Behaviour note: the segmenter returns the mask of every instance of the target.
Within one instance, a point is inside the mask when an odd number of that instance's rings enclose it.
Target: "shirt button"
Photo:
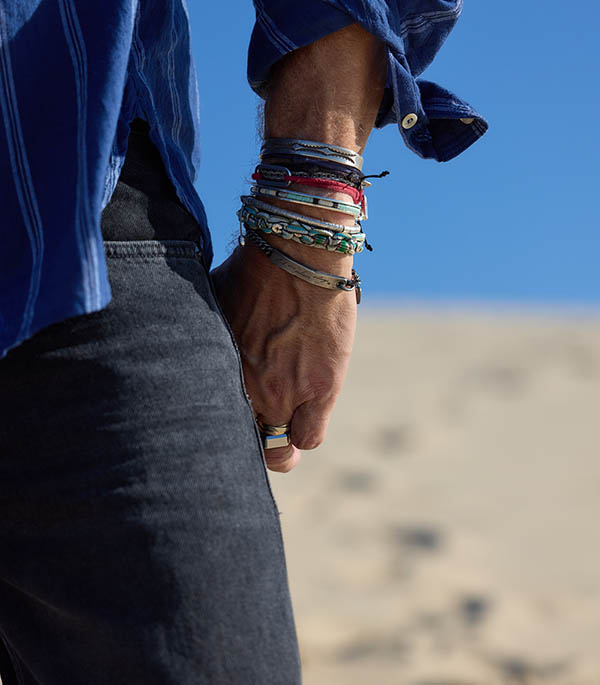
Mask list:
[[[405,116],[402,120],[401,124],[402,128],[407,130],[413,127],[417,122],[418,118],[416,114],[410,113]]]
[[[460,118],[460,120],[463,124],[468,125],[472,124],[474,120],[474,118]]]

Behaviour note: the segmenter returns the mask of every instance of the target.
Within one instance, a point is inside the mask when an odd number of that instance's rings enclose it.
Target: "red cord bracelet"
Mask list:
[[[356,204],[360,204],[364,208],[364,191],[342,182],[329,179],[323,179],[311,177],[304,177],[289,175],[283,177],[282,182],[292,183],[317,187],[343,193],[349,195]],[[260,172],[256,172],[252,175],[252,179],[257,181],[266,180]]]

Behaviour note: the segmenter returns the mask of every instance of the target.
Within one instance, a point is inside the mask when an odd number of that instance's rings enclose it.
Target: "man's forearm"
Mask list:
[[[386,75],[385,48],[379,41],[358,25],[354,24],[327,36],[312,44],[291,53],[278,62],[270,80],[265,109],[265,137],[301,138],[331,143],[362,152],[373,126],[382,99]]]
[[[334,144],[362,153],[374,124],[383,94],[386,75],[385,48],[380,42],[358,25],[354,24],[327,36],[310,45],[291,53],[278,62],[270,79],[265,108],[265,138],[299,138]],[[330,270],[347,277],[350,273],[353,261],[351,257],[308,247],[270,236],[270,242],[294,257],[319,269]],[[317,207],[304,207],[302,213],[331,222],[352,225],[354,220],[346,215]],[[341,193],[329,192],[324,194],[335,199],[348,201],[348,197]],[[272,203],[294,211],[298,208],[280,200]]]
[[[300,449],[312,449],[322,442],[335,401],[341,389],[350,357],[356,321],[356,292],[319,287],[294,276],[274,265],[250,238],[214,274],[221,303],[228,317],[242,354],[246,384],[258,418],[271,425],[291,424],[291,446],[266,450],[267,463],[272,470],[288,471],[298,462]],[[362,152],[377,115],[385,82],[385,49],[368,33],[354,24],[283,58],[274,69],[269,86],[265,111],[265,137],[315,140]],[[350,255],[309,246],[268,233],[261,236],[284,253],[310,267],[350,279],[353,259]],[[341,212],[302,204],[301,214],[356,229],[355,217]],[[348,202],[349,195],[320,187],[315,193]],[[278,206],[297,213],[300,206],[273,198],[274,215]],[[306,193],[306,185],[296,189]]]

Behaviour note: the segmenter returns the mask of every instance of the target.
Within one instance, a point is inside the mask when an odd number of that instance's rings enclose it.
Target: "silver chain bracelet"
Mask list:
[[[350,291],[354,290],[357,304],[361,302],[361,281],[356,271],[352,269],[352,279],[346,279],[345,277],[314,269],[297,261],[271,245],[265,240],[254,229],[246,228],[245,235],[240,237],[240,244],[245,245],[244,237],[248,238],[269,258],[272,263],[290,274],[319,287],[334,290]]]

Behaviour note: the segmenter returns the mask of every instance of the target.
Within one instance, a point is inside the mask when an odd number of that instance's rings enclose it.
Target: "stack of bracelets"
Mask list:
[[[237,214],[240,221],[240,243],[248,238],[279,267],[312,284],[331,289],[355,290],[357,302],[360,302],[360,279],[354,270],[351,279],[319,271],[300,263],[270,245],[260,234],[272,234],[306,245],[348,255],[359,254],[368,245],[360,222],[367,219],[367,206],[364,189],[370,185],[362,171],[363,159],[359,154],[343,147],[312,141],[282,138],[274,138],[265,140],[260,153],[261,161],[251,178],[256,182],[251,186],[250,195],[241,196],[242,206]],[[278,207],[264,200],[277,199],[301,206],[321,207],[351,217],[355,221],[350,226],[326,221]],[[331,191],[347,195],[353,202],[344,202],[320,195],[318,191]],[[291,189],[292,185],[306,186],[307,191]],[[266,158],[270,163],[263,163]]]

